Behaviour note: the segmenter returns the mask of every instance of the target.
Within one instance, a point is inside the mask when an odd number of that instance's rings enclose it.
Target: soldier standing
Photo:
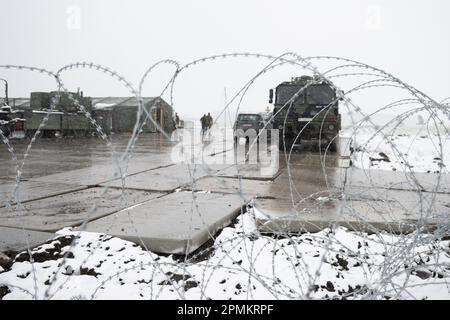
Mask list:
[[[201,125],[201,137],[203,138],[207,125],[207,117],[205,113],[200,119]]]
[[[12,119],[8,116],[11,112],[11,108],[9,106],[5,106],[0,109],[0,128],[4,136],[7,137],[11,134],[12,130]]]
[[[179,125],[180,119],[177,113],[175,113],[175,120],[176,126],[178,129]]]
[[[208,113],[207,118],[207,126],[208,130],[211,129],[213,122],[213,120],[210,114],[211,113]]]

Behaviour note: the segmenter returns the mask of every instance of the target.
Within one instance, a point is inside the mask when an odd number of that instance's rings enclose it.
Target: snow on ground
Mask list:
[[[450,134],[443,132],[439,134],[428,132],[425,130],[398,130],[394,132],[387,132],[383,133],[367,128],[359,128],[355,134],[352,134],[350,129],[343,133],[344,136],[353,136],[352,147],[354,151],[352,158],[353,166],[360,168],[369,169],[395,171],[406,171],[434,173],[448,173],[450,166]]]
[[[341,227],[320,232],[277,239],[257,233],[251,210],[238,218],[234,226],[225,228],[215,240],[212,248],[206,248],[196,256],[186,259],[152,253],[133,243],[97,233],[73,231],[69,229],[62,229],[56,238],[32,250],[33,265],[27,252],[18,253],[11,268],[0,272],[0,295],[5,299],[30,299],[34,298],[71,299],[294,299],[302,298],[321,299],[450,299],[450,241],[433,239],[432,235],[416,234],[399,236],[382,233],[371,235],[349,231]],[[77,237],[75,245],[70,249],[71,241]]]

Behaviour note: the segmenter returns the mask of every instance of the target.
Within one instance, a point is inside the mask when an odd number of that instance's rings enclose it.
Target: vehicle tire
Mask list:
[[[279,146],[279,150],[282,151],[284,151],[285,147],[284,142],[282,136],[280,136]]]
[[[293,138],[291,135],[287,134],[284,136],[284,140],[283,137],[283,132],[280,132],[279,139],[279,150],[289,152],[293,144],[294,139]]]
[[[329,151],[335,153],[333,152],[337,152],[337,142],[339,142],[335,139],[330,145],[329,147]]]
[[[279,130],[279,142],[278,140],[279,144],[278,142],[279,146],[279,150],[281,151],[284,150],[283,132],[282,130]]]
[[[27,130],[26,132],[26,136],[28,139],[32,139],[37,131],[38,130]],[[36,138],[40,138],[43,137],[43,130],[41,130],[39,134],[38,134]]]
[[[43,136],[45,138],[54,138],[55,136],[55,130],[44,130],[43,133],[42,137]]]

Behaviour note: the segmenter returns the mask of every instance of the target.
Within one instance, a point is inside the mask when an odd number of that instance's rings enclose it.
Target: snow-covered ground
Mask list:
[[[17,255],[13,264],[5,270],[0,267],[0,298],[7,299],[195,299],[438,299],[450,299],[450,241],[446,239],[436,239],[430,234],[393,235],[388,233],[368,234],[351,231],[341,227],[290,237],[275,237],[258,234],[253,217],[254,212],[252,208],[246,213],[240,216],[235,224],[222,230],[213,243],[194,256],[186,258],[162,255],[150,252],[133,243],[102,234],[64,229],[57,233],[57,238],[32,250],[32,264],[27,251]],[[419,131],[399,131],[384,135],[369,128],[359,128],[355,135],[350,129],[342,133],[353,138],[353,147],[352,161],[354,166],[367,169],[396,170],[408,170],[407,166],[415,172],[448,172],[450,153],[449,135]]]
[[[432,235],[414,234],[399,236],[383,233],[371,235],[349,231],[344,228],[327,229],[317,233],[277,239],[257,233],[251,209],[239,217],[235,225],[224,229],[209,248],[195,257],[188,259],[152,253],[133,243],[97,233],[79,232],[63,229],[53,241],[32,250],[33,264],[26,252],[19,254],[11,268],[0,273],[0,291],[5,299],[30,299],[34,298],[71,299],[301,299],[450,299],[450,241],[433,239]],[[70,242],[78,236],[74,246],[70,249]]]
[[[359,128],[355,134],[352,130],[347,130],[341,134],[344,136],[351,136],[353,140],[352,145],[354,152],[352,156],[353,166],[366,169],[396,171],[406,171],[436,173],[448,173],[450,166],[450,134],[443,132],[438,134],[421,130],[398,130],[395,132],[377,132],[373,129],[369,128]]]

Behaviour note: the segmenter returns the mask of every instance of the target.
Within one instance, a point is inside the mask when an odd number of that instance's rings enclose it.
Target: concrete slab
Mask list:
[[[36,178],[31,179],[32,181],[45,182],[50,182],[70,184],[76,185],[93,186],[106,181],[111,180],[117,177],[119,175],[114,175],[115,168],[113,166],[105,165],[94,165],[90,167],[57,173]]]
[[[208,191],[216,193],[236,194],[241,196],[248,201],[256,197],[271,197],[271,186],[273,182],[269,181],[265,181],[245,179],[214,177],[206,177],[195,182],[195,185],[191,185],[187,188],[191,190],[200,191]]]
[[[448,193],[450,186],[450,175],[442,175],[438,194],[427,192],[417,192],[410,175],[400,172],[392,172],[377,170],[365,171],[361,169],[350,167],[350,152],[348,147],[343,148],[341,143],[348,143],[341,139],[340,153],[323,158],[319,153],[304,153],[292,154],[289,162],[281,161],[284,168],[271,185],[270,192],[273,198],[256,199],[254,203],[258,214],[257,221],[260,232],[281,233],[316,232],[335,224],[345,226],[351,229],[372,232],[378,230],[385,230],[391,232],[411,232],[420,224],[432,229],[438,225],[447,224],[450,219],[450,197]],[[437,174],[416,173],[416,177],[419,181],[424,191],[432,191],[437,183]]]
[[[6,208],[0,208],[0,226],[13,227],[21,227],[25,225],[27,229],[39,231],[49,231],[53,232],[65,227],[78,225],[86,219],[90,220],[108,215],[135,204],[163,195],[159,193],[151,193],[142,191],[124,190],[122,195],[122,190],[116,189],[108,189],[103,196],[104,188],[98,187],[51,197],[25,203],[17,207],[14,206],[12,211]],[[86,215],[96,203],[97,209],[89,216]]]
[[[200,193],[184,192],[176,192],[110,216],[90,222],[87,227],[88,231],[100,232],[145,245],[150,251],[172,254],[183,254],[193,252],[214,235],[217,231],[226,226],[240,213],[240,209],[244,202],[239,196],[227,194]]]
[[[41,232],[33,231],[24,229],[0,227],[0,252],[11,251],[21,251],[26,249],[29,247],[31,248],[43,243],[55,236],[53,233]]]
[[[316,232],[330,226],[338,218],[338,214],[340,207],[340,203],[338,200],[322,202],[314,199],[306,199],[294,205],[290,199],[255,199],[254,204],[256,222],[258,226],[258,230],[263,233],[286,233],[311,232]]]
[[[328,196],[332,193],[340,193],[343,188],[345,183],[346,169],[331,167],[321,168],[320,163],[312,162],[311,163],[302,165],[290,165],[289,170],[286,168],[282,169],[280,174],[273,182],[270,186],[269,192],[271,197],[281,199],[293,199],[296,201],[300,200],[311,195],[322,196]]]
[[[86,186],[71,185],[67,184],[35,181],[21,181],[19,188],[19,200],[23,202],[61,194],[81,190],[86,188]],[[15,203],[15,198],[13,194],[15,189],[15,183],[11,182],[4,184],[0,184],[0,207],[2,207],[8,202]]]
[[[278,176],[279,170],[278,166],[273,167],[265,165],[255,164],[237,164],[235,165],[230,165],[226,168],[221,170],[217,173],[218,176],[228,178],[236,178],[240,177],[246,179],[263,180],[265,181],[272,180]]]
[[[340,167],[341,161],[350,159],[342,157],[337,153],[328,153],[325,155],[322,151],[322,154],[315,152],[305,152],[299,151],[299,152],[291,153],[291,156],[283,154],[280,155],[280,168],[286,168],[288,163],[289,166],[306,165],[312,165],[330,167]]]
[[[63,172],[81,169],[89,167],[95,164],[113,165],[112,154],[111,148],[107,147],[104,141],[98,138],[91,138],[37,139],[32,146],[31,152],[26,162],[22,172],[23,179],[32,179]],[[150,134],[142,133],[133,148],[133,162],[147,162],[147,167],[138,170],[141,171],[162,165],[166,165],[171,163],[170,157],[173,144],[161,135],[157,134]],[[0,172],[0,178],[10,179],[15,177],[16,171],[15,163],[11,160],[11,156],[4,144],[0,144],[0,161],[2,164],[2,169]],[[120,155],[125,149],[129,141],[131,134],[115,134],[110,137],[116,153]],[[20,159],[27,148],[30,140],[26,139],[15,139],[10,141],[13,145],[16,155]]]
[[[168,192],[172,191],[180,187],[192,184],[192,181],[207,176],[214,175],[217,171],[215,166],[208,167],[203,165],[195,165],[178,164],[170,166],[147,171],[133,175],[127,176],[124,181],[124,187],[133,189],[153,191]],[[117,179],[117,180],[103,184],[101,186],[106,186],[122,188],[122,179]]]
[[[403,191],[379,189],[355,190],[345,193],[347,199],[321,199],[314,195],[300,202],[294,204],[288,199],[257,199],[254,203],[258,213],[257,220],[260,232],[279,233],[316,232],[336,224],[354,230],[372,232],[379,230],[397,233],[405,233],[413,231],[420,224],[432,229],[439,225],[448,224],[450,216],[450,200],[448,196],[443,194],[422,193],[421,195],[410,191]]]
[[[348,170],[347,179],[347,185],[352,186],[368,187],[369,186],[380,188],[408,190],[417,190],[418,188],[415,178],[419,183],[423,191],[431,192],[435,190],[438,192],[446,193],[450,193],[450,174],[441,174],[439,184],[438,183],[439,174],[429,173],[413,173],[394,171],[374,170],[365,170],[353,167]]]
[[[343,201],[343,213],[354,218],[364,221],[375,224],[383,230],[390,231],[390,230],[406,232],[413,230],[419,225],[425,224],[428,228],[432,229],[438,226],[448,225],[450,220],[450,197],[446,194],[437,194],[426,192],[416,192],[401,190],[371,189],[362,189],[346,190],[345,194],[347,199]]]
[[[113,165],[92,165],[91,167],[68,171],[31,179],[32,181],[47,182],[51,182],[69,184],[90,186],[94,186],[111,181],[121,176],[117,171],[117,166]],[[122,172],[129,175],[148,170],[155,169],[161,167],[161,164],[150,165],[152,164],[135,163],[131,162],[128,166],[121,166]]]

